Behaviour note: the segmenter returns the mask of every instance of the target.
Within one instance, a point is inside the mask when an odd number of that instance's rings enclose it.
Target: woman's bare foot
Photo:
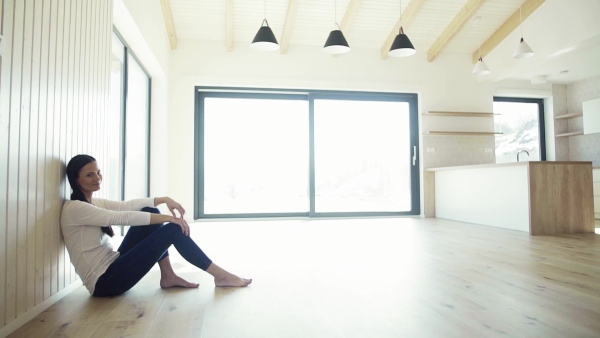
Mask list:
[[[223,277],[219,278],[215,277],[214,279],[216,287],[245,287],[252,283],[252,279],[249,279],[241,278],[235,275],[229,273],[229,274]]]
[[[249,285],[252,281],[252,279],[241,278],[228,272],[212,262],[206,271],[214,277],[215,285],[218,287],[245,287]]]
[[[161,276],[160,287],[164,289],[169,288],[177,287],[190,288],[198,288],[199,284],[197,283],[191,283],[178,276],[174,274],[166,276]]]

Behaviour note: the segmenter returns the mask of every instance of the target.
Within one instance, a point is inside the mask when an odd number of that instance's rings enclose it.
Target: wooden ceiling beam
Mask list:
[[[292,31],[297,11],[298,0],[289,0],[288,3],[286,18],[280,43],[280,54],[285,55],[288,49]]]
[[[230,53],[233,49],[233,0],[226,0],[226,51]]]
[[[170,4],[170,0],[160,0],[163,13],[164,20],[169,39],[170,46],[171,50],[175,50],[177,47],[177,38],[173,19]]]
[[[481,46],[481,56],[485,57],[502,41],[515,29],[518,28],[521,23],[519,8],[512,16],[502,24]],[[523,21],[536,10],[539,6],[545,2],[545,0],[527,0],[522,5],[520,9],[521,11],[521,16]],[[479,48],[472,53],[472,62],[476,63],[479,57]],[[516,44],[519,41],[515,41]]]
[[[438,37],[431,47],[429,49],[427,53],[427,58],[429,62],[432,62],[435,58],[447,45],[456,35],[479,9],[486,0],[469,0],[458,13],[442,33]]]
[[[388,59],[388,52],[393,41],[398,34],[401,24],[404,30],[408,27],[416,16],[418,12],[422,6],[427,0],[411,0],[402,13],[401,16],[394,27],[391,31],[380,49],[380,54],[382,59]]]

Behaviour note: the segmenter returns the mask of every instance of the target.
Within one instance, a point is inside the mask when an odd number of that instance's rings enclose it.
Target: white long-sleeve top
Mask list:
[[[66,201],[63,206],[60,223],[65,243],[76,272],[90,293],[93,294],[97,280],[118,257],[120,252],[114,251],[109,236],[102,232],[101,227],[112,225],[149,225],[151,217],[150,213],[139,211],[145,207],[154,207],[154,198],[136,199],[122,202],[93,198],[92,204],[75,200]]]

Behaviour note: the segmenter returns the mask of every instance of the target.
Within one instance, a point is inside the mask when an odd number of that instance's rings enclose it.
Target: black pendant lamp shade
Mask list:
[[[394,40],[388,53],[389,56],[396,57],[405,57],[410,56],[416,53],[416,51],[413,45],[406,34],[404,34],[402,26],[400,28],[399,33]]]
[[[328,39],[327,39],[323,49],[324,52],[330,54],[342,54],[350,51],[350,47],[341,30],[335,29],[330,32]]]
[[[280,47],[273,32],[269,26],[267,21],[268,20],[264,19],[262,24],[254,39],[251,44],[251,47],[258,50],[265,51],[274,51],[279,49]]]

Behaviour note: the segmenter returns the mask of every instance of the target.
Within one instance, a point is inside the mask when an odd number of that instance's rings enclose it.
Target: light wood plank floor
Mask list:
[[[216,263],[242,276],[255,278],[253,284],[245,289],[215,288],[210,276],[191,267],[172,254],[176,271],[185,278],[202,283],[196,290],[173,289],[164,291],[158,287],[159,273],[154,269],[135,287],[123,296],[107,299],[93,298],[81,287],[13,333],[11,337],[374,337],[600,337],[600,234],[531,237],[527,233],[439,219],[407,218],[386,218],[382,219],[203,222],[193,224],[193,236]]]

